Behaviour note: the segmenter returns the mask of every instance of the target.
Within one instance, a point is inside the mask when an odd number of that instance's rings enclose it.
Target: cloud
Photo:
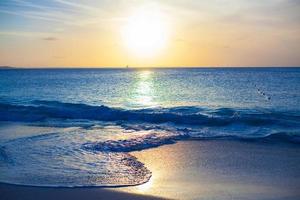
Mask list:
[[[55,41],[59,39],[55,37],[46,37],[41,39],[44,39],[42,40],[49,41]]]
[[[18,16],[35,20],[40,20],[47,21],[70,26],[82,26],[95,23],[99,23],[99,21],[105,20],[105,17],[98,17],[102,14],[105,13],[105,9],[100,9],[99,6],[93,5],[88,5],[83,1],[80,3],[76,1],[61,0],[45,1],[39,1],[35,2],[20,0],[12,0],[4,4],[0,4],[0,13]]]
[[[66,5],[72,7],[76,8],[77,9],[86,10],[92,12],[99,12],[100,10],[95,7],[91,6],[89,6],[84,3],[80,4],[82,3],[75,2],[64,0],[54,0],[55,2]]]
[[[10,36],[14,36],[29,37],[39,37],[46,38],[49,33],[43,32],[38,32],[22,31],[0,31],[0,35]]]

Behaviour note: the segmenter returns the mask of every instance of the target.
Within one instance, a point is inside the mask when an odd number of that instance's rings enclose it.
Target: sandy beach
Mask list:
[[[152,177],[148,183],[137,187],[132,187],[117,189],[139,194],[149,194],[157,196],[175,199],[250,199],[256,200],[263,199],[286,199],[295,200],[300,198],[300,193],[299,189],[300,183],[300,149],[298,145],[283,143],[253,142],[227,141],[183,141],[175,144],[133,153],[141,161],[152,171]]]
[[[300,184],[300,149],[298,145],[285,143],[251,142],[229,141],[182,141],[175,144],[167,145],[157,148],[140,151],[132,153],[152,171],[152,177],[148,183],[139,186],[107,189],[105,188],[53,188],[29,187],[0,184],[0,199],[6,200],[11,199],[91,199],[176,199],[254,199],[278,199],[294,200],[299,199],[300,193],[298,189]]]

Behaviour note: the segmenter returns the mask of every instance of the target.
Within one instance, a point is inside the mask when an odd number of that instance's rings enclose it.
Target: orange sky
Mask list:
[[[22,67],[121,67],[128,65],[134,67],[217,66],[300,66],[300,6],[300,2],[295,0],[257,0],[249,1],[243,0],[181,1],[177,0],[149,1],[144,0],[114,1],[86,1],[64,0],[44,1],[2,0],[0,4],[0,65],[8,65]]]

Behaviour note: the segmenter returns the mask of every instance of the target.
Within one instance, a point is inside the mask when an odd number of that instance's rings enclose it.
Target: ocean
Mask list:
[[[300,143],[300,68],[285,68],[199,68],[179,69],[175,68],[165,69],[4,69],[0,71],[0,182],[36,186],[67,187],[76,187],[105,186],[114,187],[136,185],[147,182],[151,176],[151,171],[130,152],[171,144],[181,140],[235,140],[272,143]]]

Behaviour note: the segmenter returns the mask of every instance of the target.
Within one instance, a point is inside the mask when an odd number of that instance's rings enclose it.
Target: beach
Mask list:
[[[278,199],[294,200],[299,199],[300,193],[298,189],[300,184],[300,156],[300,149],[298,145],[290,143],[261,141],[262,142],[251,142],[223,140],[209,140],[205,141],[180,141],[178,143],[130,153],[140,161],[152,172],[152,176],[149,182],[138,186],[114,188],[58,188],[36,187],[29,187],[1,184],[0,189],[1,199],[69,199],[171,199],[251,199],[255,200],[264,199]]]
[[[183,141],[173,145],[168,145],[161,147],[133,153],[138,159],[144,163],[152,172],[152,177],[149,182],[143,185],[135,187],[121,188],[119,190],[142,194],[147,194],[174,199],[251,199],[255,200],[264,199],[291,199],[295,200],[300,198],[300,193],[299,189],[300,183],[300,149],[298,145],[286,143],[255,142],[225,141]]]

